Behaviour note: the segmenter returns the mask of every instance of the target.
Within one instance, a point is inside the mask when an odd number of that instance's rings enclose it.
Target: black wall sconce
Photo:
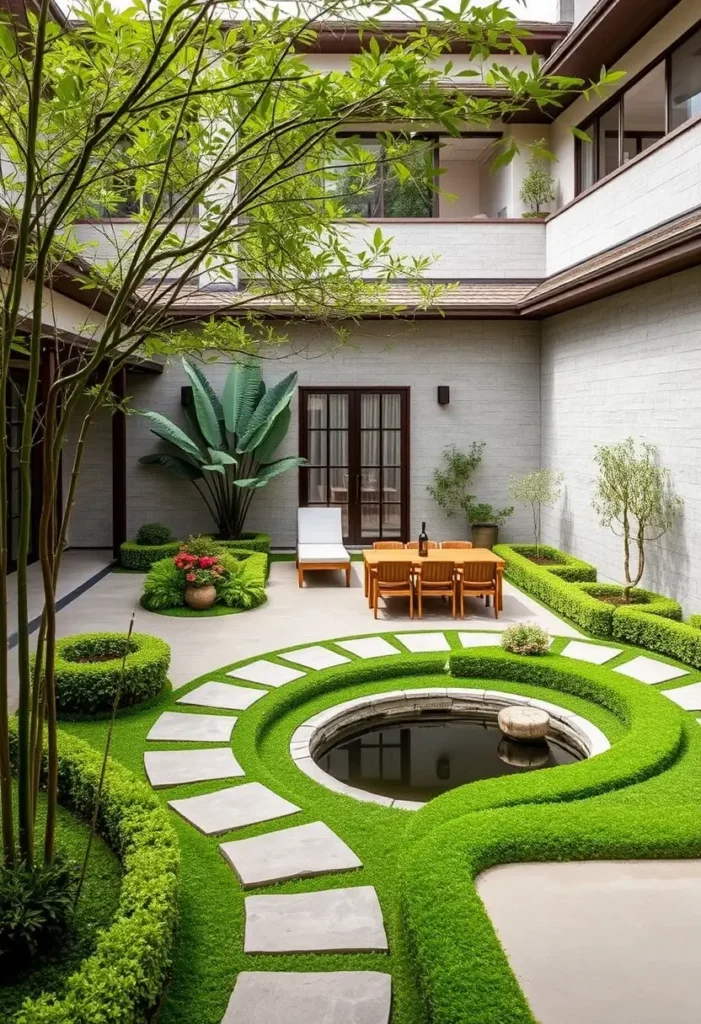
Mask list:
[[[181,407],[188,407],[192,404],[193,400],[193,390],[192,386],[181,386]]]
[[[447,406],[450,402],[450,390],[449,386],[442,385],[437,387],[437,396],[438,404],[442,406]]]

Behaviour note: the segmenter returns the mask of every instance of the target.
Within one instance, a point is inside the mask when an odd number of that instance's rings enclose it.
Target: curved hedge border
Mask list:
[[[85,633],[62,638],[57,641],[55,674],[57,706],[59,713],[87,713],[108,712],[112,709],[122,673],[123,647],[127,637],[122,633]],[[126,659],[120,697],[120,707],[138,704],[158,695],[167,684],[171,653],[169,645],[160,638],[140,633],[133,633],[130,640],[131,650]],[[115,656],[103,661],[82,661],[77,659],[111,654]]]
[[[539,545],[538,552],[541,556],[554,560],[557,564],[537,566],[528,556],[536,556],[536,545],[524,544],[514,544],[509,546],[513,551],[524,557],[532,565],[545,570],[555,576],[568,582],[596,582],[598,572],[594,566],[554,547]]]
[[[134,541],[122,542],[120,549],[120,566],[125,569],[133,571],[146,572],[155,562],[167,557],[173,557],[180,551],[181,543],[177,541],[159,545],[145,545],[139,544]]]
[[[614,615],[619,608],[634,607],[638,611],[648,615],[655,615],[679,621],[682,619],[682,609],[678,602],[670,598],[645,589],[636,587],[631,592],[634,600],[631,606],[614,606]],[[578,589],[591,596],[622,596],[625,587],[618,584],[595,582],[578,584]]]
[[[120,859],[124,872],[118,908],[112,925],[98,936],[95,952],[83,962],[79,970],[68,979],[62,997],[47,993],[26,1002],[14,1019],[14,1024],[104,1024],[118,1021],[122,1024],[143,1024],[160,1001],[169,976],[178,918],[178,877],[180,860],[176,836],[168,818],[168,813],[148,786],[138,780],[133,774],[110,758],[105,773],[99,819],[100,832]],[[59,732],[59,796],[61,804],[89,820],[101,774],[102,754],[77,738]],[[12,758],[16,768],[16,719],[12,724]],[[46,757],[41,768],[46,772]]]
[[[617,609],[613,619],[613,636],[616,640],[642,647],[681,661],[695,668],[701,668],[701,629],[689,624],[664,618],[658,615],[654,616],[634,606],[630,606]]]

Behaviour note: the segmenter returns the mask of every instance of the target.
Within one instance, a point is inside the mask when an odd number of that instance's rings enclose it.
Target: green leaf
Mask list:
[[[291,418],[291,410],[288,404],[272,421],[269,428],[257,446],[254,452],[254,459],[260,463],[268,463],[288,432]]]
[[[197,377],[208,396],[219,422],[224,422],[224,415],[221,403],[210,382],[201,368],[195,363],[190,363],[190,369]]]
[[[201,467],[205,471],[212,472],[216,472],[221,474],[225,474],[225,470],[223,465],[217,464],[206,464]]]
[[[212,464],[223,465],[221,466],[232,465],[237,465],[237,461],[230,453],[210,448],[208,450]]]
[[[237,448],[238,452],[247,452],[255,449],[265,436],[272,422],[282,410],[288,406],[291,401],[297,383],[297,373],[293,372],[267,391],[251,416],[247,429],[244,435],[239,441]]]
[[[163,439],[173,444],[188,454],[202,461],[202,452],[195,442],[182,430],[161,414],[151,411],[142,411],[140,414],[146,417],[159,428],[153,431]]]
[[[300,466],[306,464],[306,459],[299,457],[286,457],[261,468],[257,476],[258,477],[235,481],[236,486],[246,488],[257,489],[264,486],[272,479],[292,469]]]
[[[219,447],[224,441],[216,411],[211,401],[208,393],[192,366],[183,358],[183,366],[192,384],[193,394],[198,423],[202,434],[210,447]]]
[[[589,143],[592,141],[591,136],[586,132],[576,127],[572,126],[571,129],[573,135],[582,141]]]
[[[237,363],[232,365],[223,390],[222,401],[226,429],[231,435],[240,434],[245,430],[255,406],[261,380],[261,374],[260,367],[256,364],[245,365]]]
[[[166,453],[153,453],[140,458],[139,463],[146,465],[156,465],[167,469],[179,478],[194,481],[202,478],[203,474],[200,468],[176,456],[173,456]]]

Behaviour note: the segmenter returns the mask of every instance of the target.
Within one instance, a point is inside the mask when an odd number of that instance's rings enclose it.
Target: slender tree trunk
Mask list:
[[[54,570],[55,544],[55,502],[57,490],[57,465],[54,455],[57,392],[53,391],[46,406],[44,420],[45,455],[40,528],[40,557],[44,594],[44,619],[46,626],[45,632],[43,666],[43,699],[40,707],[45,708],[48,745],[47,813],[44,841],[44,862],[49,865],[53,860],[58,800],[58,761],[55,686],[55,664],[56,622]]]
[[[624,590],[624,598],[626,603],[630,603],[630,592],[633,584],[632,583],[630,572],[630,523],[628,513],[626,509],[623,518],[624,561],[624,572],[626,583]]]
[[[8,590],[7,586],[8,558],[7,514],[8,507],[7,476],[8,445],[6,396],[9,368],[9,344],[0,353],[0,586],[0,803],[1,809],[4,863],[9,867],[13,864],[15,855],[13,813],[9,742],[9,719],[8,704],[9,696],[8,673]]]

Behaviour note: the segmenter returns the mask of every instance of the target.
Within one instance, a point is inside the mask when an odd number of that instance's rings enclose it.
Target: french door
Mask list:
[[[300,469],[300,505],[305,506],[341,507],[344,536],[349,544],[367,544],[380,539],[406,540],[408,534],[409,480],[409,388],[300,388],[300,453],[309,463]]]

